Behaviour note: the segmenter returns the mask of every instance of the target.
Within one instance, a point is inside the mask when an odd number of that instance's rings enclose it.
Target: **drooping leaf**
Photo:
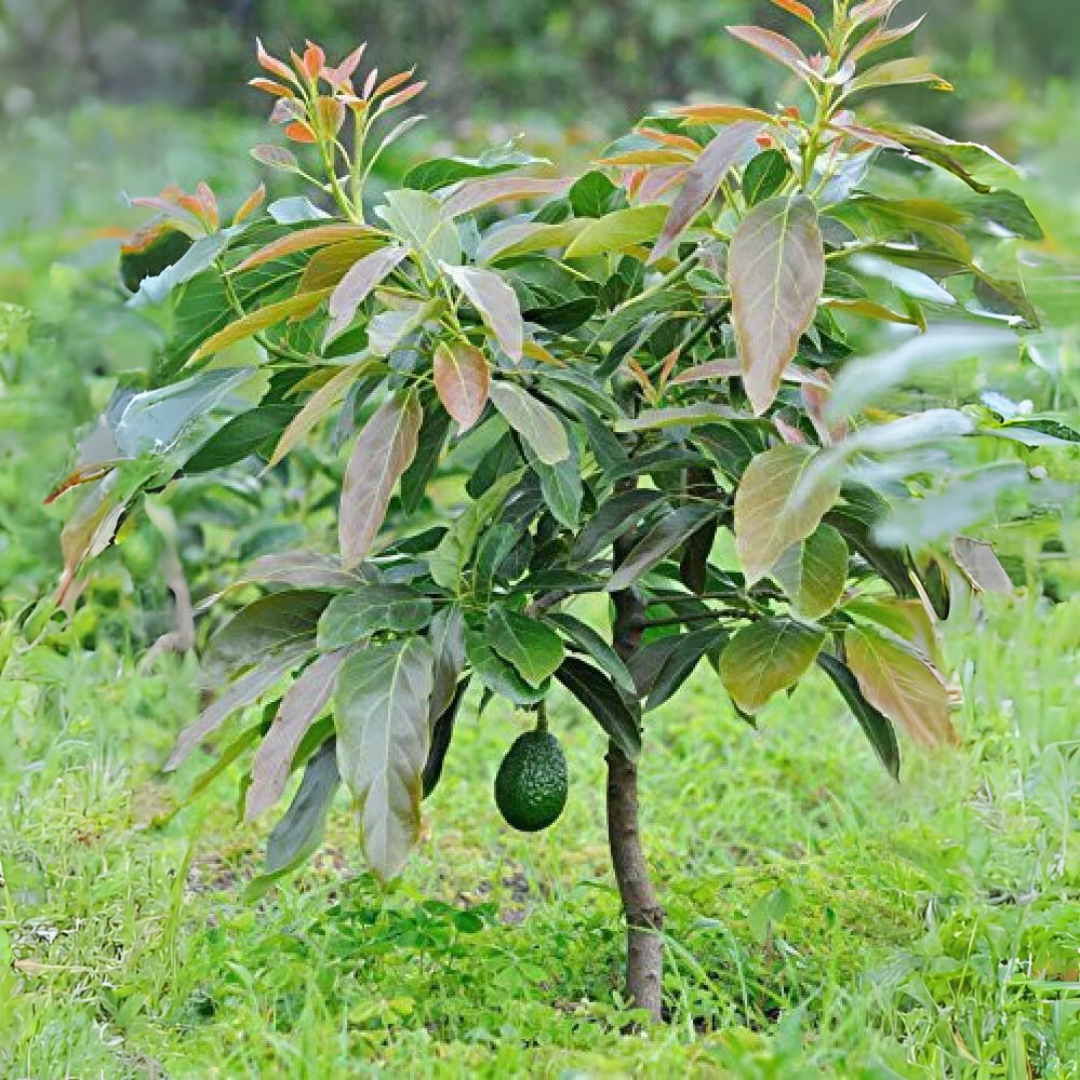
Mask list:
[[[466,653],[469,664],[475,676],[490,693],[500,695],[516,705],[522,707],[534,704],[545,698],[550,684],[545,681],[538,687],[534,687],[524,679],[515,666],[495,651],[486,633],[472,630],[466,630]]]
[[[498,654],[511,663],[531,687],[539,687],[557,669],[564,659],[564,647],[558,635],[539,620],[518,612],[501,603],[490,608],[487,624],[487,633],[490,644]]]
[[[668,252],[685,229],[710,201],[724,176],[738,161],[745,148],[749,145],[760,126],[752,121],[739,121],[724,129],[704,149],[689,170],[667,216],[663,229],[650,255],[649,263],[656,262]]]
[[[663,501],[665,497],[661,491],[635,487],[629,491],[623,492],[599,506],[596,512],[585,525],[571,549],[571,558],[577,562],[585,562],[597,555],[627,531],[636,525],[645,512]]]
[[[434,725],[450,706],[465,662],[465,624],[460,608],[456,605],[449,605],[440,609],[432,619],[429,634],[433,655],[433,687],[429,704],[429,719]]]
[[[721,680],[737,705],[746,712],[752,714],[760,710],[774,694],[795,684],[814,661],[825,641],[825,633],[791,620],[779,619],[762,619],[738,631],[724,649],[720,663]]]
[[[997,592],[1011,595],[1014,591],[1012,582],[1002,566],[992,545],[985,541],[959,536],[954,539],[952,545],[952,554],[957,564],[974,589],[981,592]]]
[[[336,753],[335,741],[331,738],[324,743],[309,760],[302,780],[292,803],[272,832],[268,842],[264,872],[250,883],[244,894],[245,901],[252,902],[261,897],[276,881],[301,865],[318,849],[324,834],[326,816],[340,784]]]
[[[329,703],[332,696],[337,673],[347,654],[342,650],[323,654],[304,670],[281,699],[281,703],[252,763],[252,783],[246,793],[245,820],[252,821],[277,801],[285,789],[297,750],[305,734]]]
[[[823,516],[838,499],[840,488],[840,481],[828,471],[809,472],[816,455],[807,447],[786,445],[773,448],[753,458],[744,473],[736,493],[734,508],[734,527],[736,548],[742,562],[748,585],[753,584],[770,571],[785,550],[803,540],[817,528]]]
[[[572,615],[560,612],[546,615],[546,620],[557,626],[568,639],[590,655],[595,662],[610,676],[615,686],[624,694],[632,696],[636,693],[633,679],[625,663],[600,633],[591,626]]]
[[[450,746],[457,718],[470,680],[465,679],[456,689],[450,701],[434,720],[432,726],[432,732],[428,755],[422,774],[422,796],[425,800],[434,792],[441,778],[443,768]]]
[[[418,447],[412,462],[400,479],[399,492],[402,511],[407,515],[412,515],[419,507],[428,493],[429,482],[437,469],[450,427],[451,419],[444,409],[432,403],[425,409],[418,440]]]
[[[825,274],[824,250],[814,203],[803,195],[771,199],[754,207],[737,228],[730,247],[728,267],[732,297],[732,311],[745,390],[757,414],[763,413],[774,400],[784,370],[795,356],[801,336],[812,323],[822,291]]]
[[[426,639],[416,636],[364,648],[347,659],[339,671],[334,702],[338,766],[342,778],[351,791],[361,816],[361,834],[365,858],[381,880],[389,880],[399,873],[420,834],[421,777],[430,744],[428,710],[433,681],[433,653]]]
[[[339,516],[339,536],[343,563],[346,569],[354,567],[367,556],[383,523],[394,486],[415,455],[423,412],[412,394],[398,394],[386,401],[369,420],[356,440],[343,483]]]
[[[900,754],[894,729],[890,720],[870,704],[863,695],[855,677],[849,668],[836,658],[823,651],[817,656],[817,661],[836,686],[869,740],[874,750],[893,779],[899,779]]]
[[[930,746],[946,743],[958,743],[959,739],[950,719],[948,693],[942,677],[929,663],[896,642],[862,627],[852,627],[845,632],[844,643],[847,662],[856,677],[863,696],[876,708],[895,723],[900,725],[918,742]]]
[[[846,543],[837,529],[822,523],[808,536],[784,551],[772,569],[771,574],[780,584],[796,612],[802,617],[813,620],[819,619],[833,609],[843,593],[848,569],[849,551]]]
[[[478,421],[487,403],[490,379],[488,365],[482,350],[463,342],[456,341],[451,344],[440,342],[436,349],[433,364],[433,373],[437,393],[447,411],[457,422],[462,432],[469,429]]]
[[[556,414],[546,405],[520,386],[505,380],[492,381],[489,389],[490,397],[494,406],[512,428],[519,433],[535,453],[539,460],[549,465],[556,465],[570,456],[570,445],[566,430]]]
[[[615,687],[599,669],[573,657],[567,657],[554,675],[592,715],[614,744],[631,760],[636,760],[640,753],[641,745],[640,723],[637,715],[619,694]]]
[[[612,575],[605,588],[609,592],[617,592],[630,587],[645,573],[674,551],[716,513],[716,508],[691,504],[679,508],[659,520],[634,546]]]
[[[726,630],[711,627],[680,635],[665,654],[654,676],[649,683],[645,710],[650,711],[660,706],[674,696],[693,672],[703,657],[716,654],[726,645],[729,636]]]
[[[507,282],[496,272],[480,266],[459,267],[443,264],[442,268],[478,312],[485,323],[491,330],[502,349],[513,361],[518,362],[523,358],[524,325],[517,295]]]

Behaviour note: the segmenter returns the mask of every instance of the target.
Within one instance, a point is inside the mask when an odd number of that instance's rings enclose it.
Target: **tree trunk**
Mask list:
[[[646,1010],[654,1023],[662,1020],[663,928],[664,914],[650,878],[639,830],[638,784],[637,766],[613,743],[608,744],[606,801],[609,843],[615,875],[627,924],[626,990],[628,999],[634,1007]],[[631,589],[615,595],[614,647],[623,660],[628,660],[640,644],[643,610],[637,594]],[[634,541],[628,537],[615,545],[615,566],[620,563]]]

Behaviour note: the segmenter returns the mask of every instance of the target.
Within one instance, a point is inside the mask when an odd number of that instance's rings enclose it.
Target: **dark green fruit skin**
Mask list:
[[[506,822],[519,831],[534,832],[548,827],[558,819],[566,804],[568,789],[568,774],[565,756],[556,736],[544,731],[531,731],[520,736],[511,747],[500,765],[495,781],[495,801]]]
[[[181,258],[191,246],[193,241],[190,237],[176,229],[165,229],[145,246],[135,249],[122,250],[120,262],[120,276],[122,284],[131,292],[136,292],[144,278],[158,275]]]

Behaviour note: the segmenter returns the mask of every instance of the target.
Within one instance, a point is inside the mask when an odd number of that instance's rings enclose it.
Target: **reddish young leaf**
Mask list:
[[[757,49],[786,67],[805,81],[808,80],[808,71],[811,67],[809,59],[799,46],[788,38],[775,32],[756,26],[730,26],[726,29],[733,36]]]
[[[322,74],[331,87],[335,90],[342,88],[352,77],[366,49],[366,41],[350,53],[336,68],[324,67]]]
[[[901,0],[865,0],[865,2],[857,4],[848,14],[852,25],[857,26],[869,21],[887,18]]]
[[[570,187],[573,181],[569,178],[545,178],[497,176],[462,184],[444,201],[443,208],[447,217],[456,217],[497,202],[514,201],[561,193]]]
[[[267,144],[251,148],[250,154],[256,161],[271,168],[287,171],[295,171],[298,167],[298,162],[294,154],[286,148]]]
[[[875,51],[885,47],[913,33],[921,24],[926,15],[902,27],[892,28],[879,27],[868,34],[850,51],[847,57],[847,62],[854,63]]]
[[[688,171],[684,182],[671,207],[660,236],[649,257],[649,262],[654,263],[665,255],[696,216],[709,202],[727,171],[737,163],[740,156],[758,130],[758,125],[750,121],[740,121],[726,128],[711,141]]]
[[[311,144],[317,141],[315,134],[310,125],[303,121],[294,121],[285,128],[285,134],[287,138],[300,143]]]
[[[298,99],[291,97],[277,99],[272,109],[269,118],[270,122],[281,125],[285,125],[294,120],[301,120],[306,116],[303,104]]]
[[[390,498],[396,483],[415,457],[423,412],[414,396],[399,394],[385,402],[365,425],[355,443],[344,478],[339,515],[339,539],[344,569],[351,569],[363,561],[371,549],[385,518]]]
[[[815,16],[813,10],[799,0],[771,0],[774,5],[794,15],[803,21],[811,25],[815,24]]]
[[[373,99],[376,99],[390,93],[407,82],[413,75],[416,69],[415,66],[407,70],[398,73],[389,77],[376,87],[369,96]]]
[[[638,127],[634,129],[634,133],[671,148],[686,151],[696,157],[702,150],[701,145],[689,137],[675,134],[646,127]]]
[[[378,113],[381,114],[406,103],[424,90],[427,85],[426,81],[421,81],[383,99],[378,109]]]
[[[242,222],[259,208],[265,200],[266,192],[265,185],[261,183],[257,187],[240,206],[234,215],[231,224],[236,225]]]
[[[295,84],[297,80],[296,76],[287,64],[268,53],[265,49],[261,40],[257,37],[256,42],[258,63],[266,70]]]
[[[490,377],[487,362],[481,350],[467,343],[457,342],[451,344],[440,343],[435,352],[433,370],[437,393],[447,411],[458,423],[462,432],[473,426],[482,414],[488,398]]]
[[[692,161],[692,157],[682,150],[656,148],[631,150],[599,159],[596,164],[615,167],[646,166],[654,166],[678,164],[687,165]],[[701,150],[696,143],[694,157]]]
[[[312,81],[319,76],[325,65],[325,54],[321,47],[307,40],[302,60],[303,70]]]
[[[495,272],[481,267],[459,267],[441,263],[442,270],[457,286],[478,312],[483,320],[493,332],[500,345],[509,357],[516,362],[521,360],[523,353],[524,326],[517,296],[507,282]]]
[[[259,77],[249,80],[248,85],[261,90],[267,93],[280,97],[288,97],[292,98],[294,94],[293,90],[280,83],[264,78]]]
[[[726,124],[742,120],[755,121],[762,124],[773,123],[775,119],[769,114],[759,109],[743,106],[720,103],[711,103],[678,107],[672,110],[672,115],[683,118],[685,124]]]

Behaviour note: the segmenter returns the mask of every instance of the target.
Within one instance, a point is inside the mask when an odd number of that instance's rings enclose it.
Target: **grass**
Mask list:
[[[816,681],[767,711],[755,732],[730,715],[708,671],[652,720],[643,776],[647,847],[669,911],[668,1025],[641,1035],[621,1035],[629,1015],[618,995],[622,937],[602,826],[602,742],[594,725],[564,697],[553,715],[573,769],[571,805],[552,831],[526,838],[501,825],[490,796],[493,771],[520,724],[509,712],[469,713],[427,815],[429,836],[401,882],[386,892],[361,871],[352,815],[339,804],[325,850],[315,863],[253,907],[241,903],[240,888],[257,870],[265,827],[235,824],[236,775],[228,773],[163,829],[139,825],[191,783],[208,757],[166,785],[155,774],[165,749],[195,707],[194,665],[170,660],[146,674],[112,651],[56,653],[40,645],[0,687],[0,856],[5,883],[0,900],[0,1072],[14,1076],[470,1075],[1006,1076],[1075,1077],[1080,1053],[1080,838],[1076,830],[1080,769],[1073,740],[1080,602],[1051,607],[1025,598],[952,647],[965,690],[963,751],[928,756],[909,750],[901,786],[886,777],[826,686]]]

